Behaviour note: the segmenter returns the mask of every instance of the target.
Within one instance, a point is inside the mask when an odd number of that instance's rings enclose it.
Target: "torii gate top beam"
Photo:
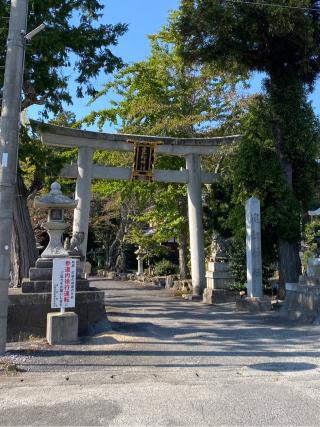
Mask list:
[[[41,136],[42,142],[46,145],[50,146],[71,147],[89,147],[96,150],[119,151],[133,151],[133,144],[128,144],[129,141],[158,142],[157,153],[161,154],[176,155],[184,156],[190,154],[210,155],[216,152],[219,147],[224,144],[229,144],[241,138],[241,135],[207,138],[180,138],[156,136],[121,134],[104,133],[75,129],[45,124],[37,121],[30,122],[36,127]]]

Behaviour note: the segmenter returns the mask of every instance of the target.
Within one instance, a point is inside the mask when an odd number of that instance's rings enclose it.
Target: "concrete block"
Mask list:
[[[18,341],[26,339],[31,335],[39,337],[46,337],[47,315],[48,312],[58,313],[51,309],[51,293],[22,293],[20,288],[16,289],[10,288],[9,293],[8,324],[7,337],[9,341]],[[89,292],[76,292],[76,306],[73,310],[78,316],[78,335],[86,334],[88,330],[96,323],[106,318],[104,299],[104,292],[95,289],[91,287]]]
[[[73,312],[57,313],[47,313],[47,329],[46,336],[48,343],[52,345],[57,344],[64,344],[73,343],[77,341],[78,335],[78,318],[77,314]]]

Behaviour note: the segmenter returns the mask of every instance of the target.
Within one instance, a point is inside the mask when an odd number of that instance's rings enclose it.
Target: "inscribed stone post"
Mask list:
[[[245,207],[246,211],[246,245],[247,267],[247,289],[248,297],[263,297],[262,274],[261,245],[261,230],[260,207],[260,202],[256,197],[252,197],[247,200]]]

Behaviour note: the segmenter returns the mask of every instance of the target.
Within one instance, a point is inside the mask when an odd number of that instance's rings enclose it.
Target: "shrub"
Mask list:
[[[155,271],[155,275],[159,276],[163,276],[173,274],[176,272],[176,268],[174,264],[168,260],[164,259],[155,264],[154,271]]]

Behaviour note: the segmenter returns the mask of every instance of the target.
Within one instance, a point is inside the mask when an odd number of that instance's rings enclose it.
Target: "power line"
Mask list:
[[[320,10],[315,8],[298,6],[294,6],[278,4],[268,3],[255,1],[237,0],[224,0],[225,2],[232,3],[244,4],[256,6],[256,5],[260,6],[275,7],[289,9],[301,10],[308,11],[315,11],[320,12]]]

